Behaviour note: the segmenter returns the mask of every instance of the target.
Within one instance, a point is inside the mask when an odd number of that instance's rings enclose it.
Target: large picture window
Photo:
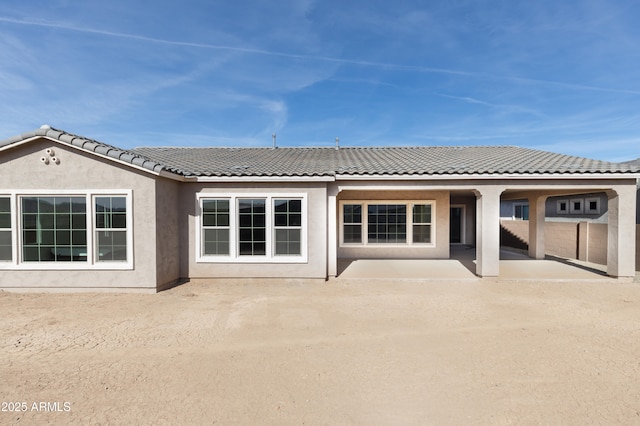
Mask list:
[[[432,210],[434,205],[434,201],[411,201],[399,202],[365,201],[361,202],[345,201],[341,203],[340,227],[341,231],[341,245],[384,245],[395,244],[400,245],[415,244],[433,244],[433,235]]]
[[[65,196],[47,197],[21,197],[22,225],[22,262],[87,262],[87,202],[86,197],[69,197]]]
[[[407,206],[404,204],[371,204],[367,206],[368,220],[368,230],[367,235],[369,243],[407,243]]]
[[[197,238],[198,250],[197,260],[205,262],[306,262],[306,197],[302,195],[223,195],[209,196],[201,193],[198,197],[199,213],[197,220],[200,231]]]
[[[58,268],[72,269],[99,268],[119,269],[132,267],[130,201],[131,203],[131,190],[124,193],[99,193],[71,194],[61,194],[19,193],[6,197],[0,197],[0,260],[4,263],[3,267],[14,267],[27,269]],[[12,212],[12,205],[16,210]]]

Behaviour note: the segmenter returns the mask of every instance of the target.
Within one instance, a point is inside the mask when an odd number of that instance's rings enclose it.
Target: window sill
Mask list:
[[[27,263],[18,264],[12,263],[6,263],[0,262],[0,270],[10,270],[33,271],[51,270],[52,271],[84,271],[117,270],[134,270],[133,264],[129,263],[120,263],[96,264],[91,265],[83,264],[62,264],[52,262],[31,264]]]
[[[196,263],[226,263],[249,264],[292,264],[290,263],[301,264],[308,263],[308,258],[300,256],[294,257],[279,257],[253,256],[245,258],[216,256],[217,257],[209,256],[204,257],[200,257],[196,259]]]

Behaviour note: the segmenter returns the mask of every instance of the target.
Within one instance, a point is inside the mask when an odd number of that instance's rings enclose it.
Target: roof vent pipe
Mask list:
[[[339,149],[339,137],[336,137],[335,140],[335,148],[336,150]]]
[[[274,134],[273,132],[272,137],[272,147],[273,149],[277,148],[276,137],[277,137],[275,132]]]

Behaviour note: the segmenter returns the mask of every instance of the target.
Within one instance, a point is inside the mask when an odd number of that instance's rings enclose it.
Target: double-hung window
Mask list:
[[[343,204],[343,239],[344,243],[354,243],[358,244],[362,243],[362,204]]]
[[[11,214],[11,197],[0,196],[0,262],[9,262],[13,260],[12,249],[12,237]]]
[[[301,255],[302,231],[302,199],[273,199],[274,221],[274,255],[276,256]]]
[[[10,266],[22,269],[62,268],[67,269],[128,269],[132,268],[131,191],[109,192],[98,191],[91,193],[57,193],[53,195],[38,193],[17,193],[7,197],[0,197],[0,261],[11,262]]]
[[[306,196],[301,194],[271,195],[220,195],[198,194],[199,213],[197,217],[199,232],[196,238],[198,248],[197,261],[209,262],[305,262],[307,254],[306,249]]]
[[[204,255],[229,255],[230,231],[230,215],[229,199],[206,199],[202,201],[202,251]]]
[[[435,201],[395,201],[391,202],[375,201],[342,201],[341,205],[340,226],[341,232],[340,239],[342,246],[361,245],[428,245],[433,244],[433,218],[432,211],[435,205]]]
[[[105,261],[127,261],[127,218],[126,197],[116,196],[96,196],[94,199],[95,212],[96,260],[100,262]]]

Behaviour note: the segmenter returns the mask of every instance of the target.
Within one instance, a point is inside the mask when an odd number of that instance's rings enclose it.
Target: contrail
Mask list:
[[[4,17],[0,17],[0,21],[14,24],[52,28],[70,31],[94,34],[112,37],[123,38],[167,45],[216,50],[223,50],[243,53],[327,62],[342,64],[381,68],[412,72],[455,75],[497,80],[507,80],[524,83],[561,87],[572,90],[585,91],[592,91],[640,95],[640,91],[607,88],[569,83],[512,76],[504,76],[456,70],[441,68],[357,60],[317,55],[309,55],[289,53],[255,48],[171,40],[126,33],[114,32],[45,21],[33,21]]]

